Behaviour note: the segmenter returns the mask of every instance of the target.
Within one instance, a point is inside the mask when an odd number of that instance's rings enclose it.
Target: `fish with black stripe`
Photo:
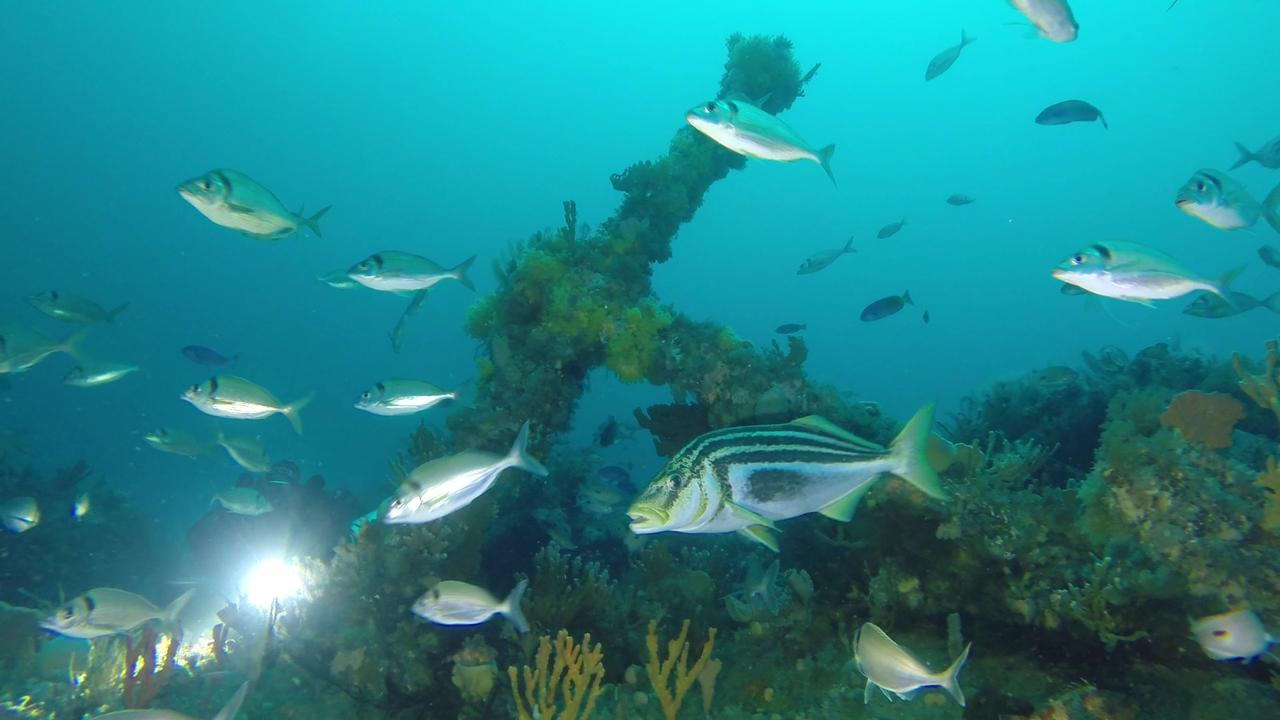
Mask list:
[[[925,453],[933,422],[934,407],[931,403],[915,414],[888,448],[864,440],[815,415],[784,424],[722,428],[702,435],[680,449],[628,510],[631,530],[637,534],[665,532],[700,533],[739,532],[777,552],[776,522],[814,512],[848,523],[863,495],[884,475],[900,476],[934,499],[947,497]]]

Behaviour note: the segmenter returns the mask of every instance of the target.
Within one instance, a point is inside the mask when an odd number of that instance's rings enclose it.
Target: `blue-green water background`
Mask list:
[[[461,329],[472,294],[455,284],[439,288],[410,327],[404,353],[392,354],[386,337],[405,301],[381,293],[332,290],[314,279],[381,249],[405,249],[451,265],[474,253],[480,294],[495,285],[487,266],[512,241],[561,222],[561,200],[576,199],[581,220],[594,225],[619,201],[608,175],[663,152],[684,111],[716,90],[729,33],[784,33],[795,42],[801,64],[823,66],[786,120],[814,144],[836,143],[835,190],[816,166],[754,163],[715,186],[654,277],[661,299],[696,317],[717,319],[754,343],[770,343],[780,322],[808,323],[809,371],[902,417],[933,397],[947,410],[994,380],[1047,364],[1078,364],[1079,352],[1113,342],[1130,351],[1163,340],[1211,353],[1254,352],[1280,325],[1266,310],[1218,322],[1187,317],[1176,301],[1152,310],[1110,302],[1104,311],[1060,294],[1047,270],[1081,244],[1120,237],[1156,244],[1209,276],[1248,263],[1236,288],[1261,296],[1280,289],[1280,273],[1257,262],[1255,249],[1278,239],[1269,227],[1224,234],[1177,211],[1172,194],[1198,167],[1230,167],[1235,139],[1255,147],[1280,132],[1280,55],[1274,51],[1280,4],[1261,0],[1185,0],[1169,13],[1163,0],[1075,1],[1081,39],[1065,47],[1027,37],[1003,1],[931,2],[361,3],[22,3],[6,8],[0,44],[3,69],[0,318],[66,334],[27,305],[25,295],[52,288],[131,306],[115,328],[95,328],[88,344],[95,357],[144,365],[145,373],[87,391],[59,383],[71,361],[62,356],[17,377],[0,408],[0,427],[21,431],[38,467],[62,466],[82,456],[113,484],[150,504],[160,525],[181,530],[205,510],[210,482],[227,485],[240,471],[223,455],[198,461],[153,452],[140,434],[159,425],[207,428],[209,419],[177,398],[183,388],[210,373],[183,360],[178,348],[194,342],[243,356],[237,370],[288,399],[315,390],[301,439],[279,418],[242,427],[264,435],[272,452],[376,501],[388,488],[386,463],[418,419],[374,417],[350,407],[360,390],[383,377],[420,376],[447,387],[472,376],[475,344]],[[323,234],[263,245],[208,223],[176,195],[174,184],[215,167],[234,167],[265,183],[292,207],[332,205]],[[601,418],[668,397],[662,389],[622,386],[599,372],[572,439],[584,444]],[[1112,126],[1039,127],[1030,121],[1047,104],[1078,96],[1101,107]],[[910,312],[870,325],[856,318],[868,301],[909,288],[933,323]],[[979,39],[940,80],[923,83],[923,69],[933,54],[957,41],[962,26]],[[851,233],[859,252],[818,275],[798,277],[794,269],[812,251],[841,245]],[[1280,180],[1280,173],[1252,165],[1234,174],[1260,199]],[[906,215],[907,230],[887,242],[874,239],[876,228]],[[632,450],[638,475],[658,462],[642,440]],[[978,203],[957,209],[942,202],[952,192],[972,195]]]

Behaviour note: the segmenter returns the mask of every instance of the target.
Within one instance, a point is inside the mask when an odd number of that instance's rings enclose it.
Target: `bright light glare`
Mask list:
[[[297,596],[303,588],[302,577],[296,568],[277,558],[263,561],[251,570],[242,582],[241,591],[251,604],[262,609],[269,609],[273,601],[285,600]]]

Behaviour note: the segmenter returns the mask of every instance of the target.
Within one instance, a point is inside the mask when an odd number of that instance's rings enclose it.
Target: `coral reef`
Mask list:
[[[525,665],[523,669],[524,691],[520,692],[520,674],[514,666],[507,668],[519,720],[588,720],[601,693],[601,683],[604,675],[603,652],[600,644],[591,647],[591,636],[588,632],[578,644],[566,631],[561,630],[556,637],[553,649],[550,637],[544,635],[540,640],[533,667]]]
[[[1244,407],[1239,401],[1227,395],[1190,390],[1178,394],[1170,402],[1168,407],[1160,417],[1161,424],[1178,430],[1182,437],[1210,449],[1230,448],[1232,442],[1231,434],[1237,422],[1244,417]]]
[[[665,660],[660,652],[656,621],[650,621],[646,641],[649,657],[645,668],[666,720],[675,720],[687,693],[707,669],[712,659],[717,631],[714,627],[708,630],[707,638],[692,668],[688,666],[690,645],[687,640],[690,621],[684,620],[678,635],[667,642]],[[718,674],[720,667],[717,663],[712,673]]]

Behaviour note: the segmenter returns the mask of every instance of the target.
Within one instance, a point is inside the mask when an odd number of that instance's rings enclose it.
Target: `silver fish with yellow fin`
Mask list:
[[[246,379],[231,375],[218,375],[188,388],[181,397],[209,415],[233,419],[261,419],[276,414],[283,414],[299,436],[303,432],[300,412],[312,399],[314,394],[310,393],[289,404],[284,404],[266,389]]]
[[[414,602],[412,609],[414,613],[435,623],[447,625],[475,625],[483,623],[498,613],[508,618],[520,633],[529,632],[530,626],[521,609],[522,598],[528,586],[528,579],[522,579],[506,598],[500,601],[485,589],[460,581],[443,581],[436,584]]]
[[[239,231],[255,239],[266,241],[279,240],[297,234],[304,226],[321,238],[319,220],[331,207],[325,207],[309,217],[291,211],[267,188],[243,173],[228,169],[217,169],[180,184],[177,188],[178,193],[202,214],[217,225]]]
[[[1186,213],[1218,229],[1225,230],[1236,230],[1252,227],[1263,215],[1263,206],[1252,197],[1244,186],[1224,173],[1211,169],[1203,169],[1196,172],[1177,192],[1175,204]]]
[[[1091,245],[1078,251],[1058,265],[1052,272],[1053,278],[1077,286],[1095,295],[1151,306],[1152,301],[1172,299],[1197,291],[1211,292],[1230,302],[1228,285],[1240,269],[1234,270],[1215,280],[1203,278],[1163,252],[1137,243],[1120,241],[1106,241]]]
[[[215,443],[212,439],[200,437],[183,430],[162,427],[154,431],[146,433],[143,437],[148,444],[159,451],[194,458],[207,454],[213,449]]]
[[[637,534],[665,532],[700,533],[739,532],[777,552],[776,522],[815,512],[848,523],[859,502],[881,476],[899,475],[932,498],[945,499],[946,495],[925,454],[933,421],[934,406],[930,404],[915,414],[888,449],[860,438],[819,417],[810,416],[785,424],[721,428],[697,437],[675,455],[628,510],[631,530]]]
[[[94,387],[111,383],[141,369],[137,366],[117,363],[98,362],[88,365],[79,365],[73,368],[64,377],[63,383],[77,387]]]
[[[414,292],[428,289],[445,280],[451,279],[456,280],[474,292],[475,288],[467,273],[477,256],[472,256],[453,268],[446,268],[425,257],[399,251],[383,251],[374,254],[355,264],[348,270],[348,276],[354,281],[371,289],[390,292]]]
[[[820,165],[834,184],[835,180],[830,164],[835,148],[834,144],[814,149],[781,119],[746,101],[725,99],[710,101],[690,109],[685,116],[690,125],[722,146],[734,152],[748,157],[781,162],[808,160]]]
[[[90,299],[54,290],[29,295],[28,301],[37,309],[50,317],[67,322],[84,324],[105,323],[109,324],[114,323],[116,318],[129,307],[129,303],[123,303],[109,311]]]
[[[946,670],[938,673],[932,672],[909,652],[894,641],[874,623],[866,622],[854,637],[854,656],[858,671],[867,678],[864,694],[864,704],[869,702],[874,688],[880,688],[886,697],[892,700],[891,694],[908,701],[914,691],[929,687],[939,687],[949,694],[962,708],[966,703],[964,695],[956,677],[968,658],[972,643],[968,644]]]
[[[154,709],[140,709],[138,710],[124,710],[112,712],[96,717],[92,720],[195,720],[189,716],[175,711]],[[234,720],[250,689],[250,682],[243,682],[229,700],[211,720]]]
[[[1077,39],[1079,27],[1067,0],[1010,0],[1011,4],[1031,22],[1045,39],[1060,43],[1068,43]]]
[[[424,411],[442,402],[458,399],[458,389],[446,391],[428,382],[411,379],[389,379],[375,383],[372,387],[361,394],[354,404],[356,408],[381,416],[397,416],[413,414]]]
[[[44,628],[65,636],[86,639],[90,639],[129,632],[149,622],[158,621],[171,625],[176,623],[178,616],[195,594],[195,589],[188,590],[163,609],[157,607],[145,598],[133,593],[113,588],[98,588],[89,591],[67,603],[39,625]]]
[[[1247,662],[1266,653],[1271,644],[1280,642],[1280,638],[1271,636],[1256,613],[1247,608],[1201,618],[1190,625],[1192,634],[1208,656],[1214,660]]]

